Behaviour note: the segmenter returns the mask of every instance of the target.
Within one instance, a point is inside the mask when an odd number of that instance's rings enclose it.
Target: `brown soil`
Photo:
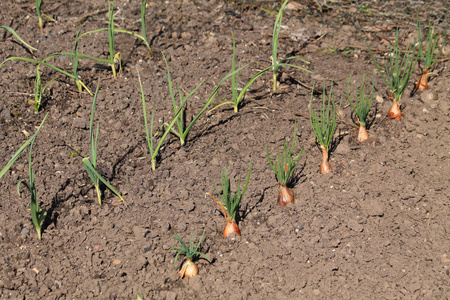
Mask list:
[[[142,107],[136,68],[140,68],[149,114],[153,105],[157,124],[170,119],[173,114],[162,50],[166,54],[173,78],[185,95],[202,81],[206,82],[187,103],[187,117],[197,114],[216,85],[231,69],[232,46],[231,31],[235,34],[237,55],[242,64],[254,62],[240,73],[243,84],[259,70],[270,65],[272,30],[279,4],[267,3],[263,6],[203,0],[175,1],[149,3],[146,28],[155,54],[151,58],[145,47],[132,36],[116,34],[116,51],[122,52],[124,72],[114,80],[109,70],[93,69],[94,61],[80,60],[80,76],[94,90],[99,78],[107,78],[101,84],[95,115],[99,122],[98,169],[126,199],[122,206],[108,189],[101,207],[80,158],[89,156],[89,118],[93,97],[84,92],[79,95],[72,79],[61,76],[49,86],[42,110],[37,115],[27,101],[33,97],[34,65],[22,62],[7,62],[0,70],[0,141],[0,166],[4,166],[48,112],[49,116],[34,145],[33,164],[41,207],[49,211],[40,242],[30,220],[29,193],[16,194],[17,181],[28,179],[27,154],[22,155],[0,182],[0,296],[4,299],[135,299],[139,294],[145,299],[448,299],[450,295],[450,193],[449,76],[443,61],[438,64],[440,75],[429,82],[430,90],[408,96],[420,71],[419,65],[403,97],[403,117],[398,122],[385,118],[391,103],[386,96],[386,87],[379,74],[375,73],[375,97],[368,128],[369,140],[363,143],[356,142],[357,127],[345,93],[348,77],[353,70],[351,93],[361,84],[363,73],[369,78],[375,69],[364,42],[378,49],[385,49],[399,27],[403,47],[414,40],[416,12],[422,22],[437,21],[439,31],[448,24],[448,1],[434,1],[431,6],[409,7],[408,1],[400,1],[397,8],[375,2],[366,10],[350,1],[294,1],[284,14],[279,50],[280,58],[297,55],[311,63],[294,62],[315,72],[311,74],[286,67],[279,72],[280,88],[272,93],[270,72],[255,81],[237,114],[228,105],[204,114],[193,128],[183,148],[172,134],[161,149],[156,171],[152,173],[143,123]],[[79,26],[73,23],[84,14],[93,13],[83,22],[83,32],[106,27],[106,1],[47,1],[42,11],[58,21],[45,23],[44,35],[40,34],[32,1],[2,1],[0,12],[3,25],[12,26],[23,39],[39,49],[34,55],[40,60],[52,53],[69,51]],[[340,118],[330,159],[333,170],[328,176],[319,174],[321,156],[307,116],[312,84],[321,92],[324,79],[333,84],[337,100],[342,99]],[[242,237],[223,239],[225,220],[206,192],[214,193],[224,165],[230,173],[232,188],[246,175],[251,157],[253,163],[250,183],[239,212],[238,222]],[[296,119],[298,124],[295,152],[305,147],[293,188],[296,202],[282,209],[277,203],[278,184],[266,158],[266,146],[272,155],[281,150],[284,138],[291,140]],[[194,231],[198,235],[206,229],[202,250],[213,261],[198,260],[198,277],[178,279],[182,258],[174,266],[175,231],[186,241]],[[115,1],[117,27],[139,32],[140,14],[138,1]],[[106,32],[82,38],[79,53],[105,58],[109,52]],[[15,42],[9,33],[1,31],[0,61],[12,56],[33,57],[20,43]],[[212,106],[231,98],[230,81],[225,82]],[[70,72],[69,56],[60,56],[50,62]],[[44,83],[57,75],[53,70],[41,67]],[[374,52],[380,64],[386,51]],[[317,107],[322,95],[316,94],[312,104]],[[441,58],[450,57],[446,46]]]

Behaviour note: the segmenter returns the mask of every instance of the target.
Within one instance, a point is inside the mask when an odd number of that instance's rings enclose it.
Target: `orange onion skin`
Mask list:
[[[392,105],[388,112],[388,118],[395,120],[399,120],[402,116],[402,113],[400,109],[400,104],[396,101],[394,100]]]
[[[294,203],[294,192],[290,189],[283,185],[280,185],[280,187],[278,195],[278,203],[281,207],[285,207],[286,205],[290,203]]]
[[[419,79],[419,81],[417,85],[417,89],[423,91],[427,90],[429,88],[428,83],[428,76],[422,75]]]
[[[430,74],[428,74],[428,68],[424,70],[422,75],[419,78],[418,82],[415,89],[423,91],[428,89],[429,88],[428,83],[428,79],[429,81]]]
[[[241,235],[239,228],[234,220],[227,220],[227,223],[223,233],[224,237],[227,238],[230,234],[234,233],[239,236]]]
[[[367,132],[366,127],[362,126],[360,126],[358,132],[357,136],[357,140],[360,142],[362,142],[366,141],[369,137],[368,133]]]
[[[320,145],[320,149],[321,147],[323,157],[322,162],[320,165],[320,173],[322,174],[326,174],[330,173],[332,169],[330,163],[329,165],[328,156],[328,152],[324,145]]]
[[[180,278],[183,278],[185,276],[189,278],[191,278],[197,275],[198,273],[198,267],[193,263],[191,259],[187,258],[185,262],[184,262],[180,271],[179,270],[179,274]]]

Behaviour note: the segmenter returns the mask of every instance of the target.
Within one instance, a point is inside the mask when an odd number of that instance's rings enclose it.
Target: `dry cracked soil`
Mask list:
[[[85,92],[79,93],[73,80],[61,74],[45,91],[41,110],[37,114],[29,103],[34,97],[35,64],[8,60],[0,69],[0,152],[2,168],[48,114],[47,120],[35,140],[32,161],[40,207],[48,211],[39,242],[30,217],[29,193],[23,188],[19,197],[15,188],[20,180],[28,180],[28,160],[27,149],[0,181],[0,299],[213,299],[450,299],[450,192],[449,77],[448,69],[449,47],[445,45],[428,90],[409,95],[424,64],[418,63],[402,99],[403,117],[396,122],[385,117],[390,106],[387,89],[367,50],[367,41],[381,65],[398,28],[402,49],[415,40],[417,17],[426,28],[431,21],[442,34],[448,26],[449,1],[291,1],[285,9],[279,40],[279,59],[295,56],[305,59],[290,62],[313,72],[284,67],[278,71],[278,89],[273,91],[270,71],[257,79],[247,92],[237,114],[230,104],[209,110],[232,97],[230,79],[221,86],[213,102],[193,127],[184,146],[170,133],[161,148],[155,172],[151,170],[137,70],[141,76],[149,119],[153,108],[156,139],[161,137],[161,126],[174,116],[162,52],[166,56],[174,84],[184,96],[205,80],[186,105],[186,118],[189,122],[202,108],[218,83],[232,69],[232,31],[236,41],[236,58],[245,66],[239,77],[241,89],[255,73],[271,65],[273,27],[281,2],[206,1],[171,0],[147,2],[146,25],[153,56],[135,36],[116,32],[114,49],[122,54],[123,71],[116,77],[90,59],[80,59],[80,77],[93,91],[101,78],[94,120],[99,122],[97,170],[125,197],[122,203],[106,188],[102,206],[98,205],[96,193],[81,160],[89,155],[89,121],[93,97]],[[0,7],[1,25],[9,26],[39,51],[30,52],[6,30],[0,32],[0,61],[15,56],[41,60],[51,54],[70,51],[80,23],[83,32],[107,27],[107,1],[44,1],[42,11],[56,21],[47,20],[41,35],[32,0],[2,1]],[[339,114],[330,156],[333,171],[326,176],[319,173],[321,154],[307,114],[311,96],[313,109],[321,105],[323,82],[329,92],[332,83]],[[246,175],[251,158],[253,164],[248,188],[240,206],[237,219],[242,235],[223,239],[225,221],[220,209],[205,193],[216,193],[223,168],[227,166],[233,192]],[[273,157],[282,150],[283,140],[292,141],[295,123],[298,127],[294,152],[304,151],[294,177],[295,202],[282,209],[277,203],[278,183],[266,157],[266,147]],[[368,124],[369,140],[360,144],[356,139],[356,120],[346,96],[347,80],[353,71],[349,89],[352,96],[366,74],[366,92],[370,91],[372,72],[374,76],[374,98]],[[175,231],[186,242],[195,231],[198,238],[204,229],[206,234],[200,250],[212,260],[198,259],[199,273],[197,277],[180,279],[177,274],[184,257],[175,262]],[[140,2],[116,0],[114,6],[115,27],[140,33]],[[107,59],[109,51],[106,31],[80,38],[79,53]],[[60,54],[48,62],[71,73],[70,56]],[[59,74],[43,65],[40,69],[43,83]]]

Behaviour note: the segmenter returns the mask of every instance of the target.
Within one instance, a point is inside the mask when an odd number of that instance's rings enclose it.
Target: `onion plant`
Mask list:
[[[137,70],[142,100],[144,120],[147,141],[151,157],[151,165],[152,171],[156,171],[156,162],[159,150],[161,147],[165,139],[178,119],[178,117],[182,112],[184,103],[187,99],[180,103],[180,107],[175,111],[174,116],[164,132],[155,148],[154,145],[154,138],[156,134],[153,133],[153,124],[154,116],[153,107],[152,110],[151,116],[150,131],[148,125],[144,93],[142,83],[140,77],[139,71]]]
[[[54,77],[43,86],[42,85],[41,77],[38,65],[35,70],[36,70],[36,75],[34,83],[34,97],[35,97],[34,101],[30,100],[29,101],[31,105],[32,105],[36,112],[36,113],[39,112],[40,106],[41,108],[42,98],[45,90],[50,83],[58,78],[59,76]]]
[[[234,33],[232,31],[233,46],[232,67],[231,72],[232,76],[231,81],[232,97],[232,101],[226,101],[214,107],[211,111],[224,105],[228,105],[230,104],[234,106],[234,111],[235,113],[239,112],[239,109],[246,92],[256,79],[257,79],[262,75],[271,69],[276,68],[283,66],[288,66],[301,69],[307,72],[311,73],[312,72],[306,69],[303,69],[295,65],[283,63],[279,63],[275,65],[272,65],[261,70],[254,75],[247,83],[243,88],[239,88],[239,72],[250,64],[245,65],[244,67],[240,67],[240,61],[238,64],[238,69],[236,69],[235,44]]]
[[[388,113],[388,117],[395,120],[399,120],[402,115],[400,108],[402,95],[413,71],[418,58],[409,44],[402,58],[402,51],[399,44],[399,31],[397,31],[394,46],[390,46],[389,64],[385,59],[384,62],[384,70],[382,70],[376,61],[372,52],[368,44],[367,45],[372,59],[380,75],[390,90],[389,97],[393,102],[393,103]]]
[[[96,163],[97,155],[97,143],[99,131],[99,125],[98,121],[95,132],[94,134],[93,123],[96,102],[101,80],[99,80],[94,96],[91,112],[89,130],[90,128],[90,157],[86,157],[82,159],[82,161],[89,176],[95,187],[99,204],[102,205],[102,201],[100,185],[100,181],[116,195],[120,200],[124,201],[123,197],[97,172],[97,161]]]
[[[250,159],[250,164],[248,173],[245,185],[243,189],[241,190],[240,178],[237,185],[237,192],[235,193],[231,192],[231,187],[230,182],[226,168],[222,171],[221,178],[222,193],[219,193],[216,185],[216,191],[219,195],[222,201],[217,200],[209,193],[207,193],[216,204],[220,207],[223,214],[226,220],[226,226],[223,233],[226,239],[231,233],[235,233],[236,235],[241,236],[240,231],[236,223],[236,213],[238,212],[239,206],[247,189],[250,177],[252,163]]]
[[[0,180],[3,176],[10,168],[19,157],[24,150],[29,144],[33,142],[38,133],[41,129],[48,115],[48,113],[47,113],[44,118],[40,125],[34,134],[22,145],[9,161],[3,168],[0,172]]]
[[[184,105],[180,105],[186,103],[189,98],[199,89],[204,82],[204,80],[196,87],[183,99],[180,88],[177,84],[177,88],[179,97],[179,107],[177,104],[174,93],[173,88],[172,80],[169,67],[166,59],[164,53],[162,53],[164,61],[166,65],[168,77],[168,81],[169,91],[171,98],[173,106],[174,112],[175,114],[181,107],[181,111],[176,119],[177,131],[172,126],[171,132],[175,134],[180,140],[181,147],[185,144],[187,136],[192,126],[197,120],[198,118],[193,119],[187,128],[185,128],[185,114]],[[200,117],[204,110],[197,116]],[[168,126],[168,123],[164,123],[164,125]],[[207,107],[206,105],[205,111]]]
[[[286,58],[278,62],[278,49],[279,33],[281,29],[282,18],[285,7],[289,0],[285,0],[281,6],[279,11],[278,11],[276,19],[274,25],[273,33],[272,48],[272,59],[273,81],[273,90],[275,91],[277,88],[277,73],[279,69],[282,65],[280,64],[290,60],[297,59],[301,60],[305,63],[309,64],[309,62],[299,57],[294,56]],[[300,67],[295,65],[288,65],[290,66],[311,73],[309,70]]]
[[[320,174],[328,174],[331,170],[331,166],[328,159],[330,146],[336,126],[337,111],[341,108],[340,107],[336,110],[333,91],[332,92],[333,84],[327,97],[326,92],[325,81],[324,83],[322,98],[322,107],[317,110],[312,110],[312,104],[314,85],[311,94],[309,109],[310,122],[314,133],[321,149],[323,158],[320,167]]]
[[[421,29],[420,22],[417,23],[418,47],[418,53],[424,65],[423,73],[420,77],[415,87],[415,90],[428,90],[428,81],[430,77],[436,75],[432,70],[436,63],[443,50],[445,44],[446,36],[443,37],[443,41],[438,53],[435,53],[441,34],[435,34],[434,26],[429,25],[429,31],[427,36],[423,42],[421,35]],[[425,51],[424,53],[423,46],[425,46]],[[422,44],[425,42],[425,45]]]
[[[270,165],[276,175],[280,188],[278,195],[278,204],[284,208],[288,203],[294,203],[294,195],[293,191],[289,188],[287,186],[292,175],[293,175],[296,168],[300,160],[303,150],[303,146],[301,151],[297,155],[293,156],[293,153],[296,136],[297,128],[297,122],[295,122],[294,136],[292,142],[291,146],[284,141],[283,146],[283,153],[277,153],[275,158],[274,164],[270,158],[268,145],[267,148],[267,157]]]
[[[201,257],[205,259],[210,262],[210,259],[206,255],[199,251],[202,242],[204,238],[205,229],[199,241],[195,246],[195,231],[190,239],[189,244],[189,248],[186,244],[179,236],[175,231],[174,240],[181,242],[181,247],[173,247],[169,249],[169,251],[178,250],[178,252],[175,257],[175,261],[174,263],[175,265],[180,254],[184,254],[186,257],[186,259],[182,265],[181,269],[178,274],[179,274],[180,278],[186,277],[191,278],[198,274],[198,268],[195,264],[194,261]]]
[[[121,62],[121,57],[120,52],[115,53],[114,47],[115,41],[115,32],[124,33],[132,35],[142,40],[151,54],[152,51],[147,41],[146,37],[138,34],[131,31],[120,29],[114,27],[114,6],[115,0],[112,1],[108,0],[108,27],[94,30],[86,32],[80,35],[78,39],[91,34],[106,31],[108,32],[109,54],[109,59],[105,61],[110,65],[111,69],[112,69],[113,77],[117,77],[117,66],[120,73],[122,69]],[[106,60],[90,57],[89,57],[99,62],[103,62]]]
[[[39,201],[38,201],[33,172],[32,167],[32,150],[33,146],[36,136],[34,136],[31,142],[30,146],[28,163],[29,169],[29,184],[24,181],[19,181],[17,185],[17,192],[19,196],[21,195],[20,190],[21,185],[23,185],[27,188],[30,193],[30,208],[31,218],[34,225],[36,229],[38,235],[38,239],[41,240],[41,228],[44,222],[47,215],[46,210],[39,208]]]
[[[349,91],[349,87],[353,72],[352,73],[349,78],[347,86],[347,97],[350,104],[353,109],[358,117],[359,127],[357,138],[358,142],[363,142],[369,138],[366,128],[367,117],[371,108],[374,92],[374,73],[372,79],[372,91],[369,97],[365,95],[364,90],[365,74],[363,77],[362,84],[358,94],[358,89],[355,90],[355,99],[354,103],[351,99]]]
[[[53,65],[46,62],[49,58],[53,57],[57,54],[53,54],[41,61],[22,57],[11,57],[6,59],[0,64],[0,68],[6,63],[9,61],[23,61],[35,64],[38,66],[42,65],[50,68],[76,81],[77,79],[74,75]],[[85,84],[78,79],[81,85],[91,94],[92,94]],[[64,54],[62,53],[58,53],[58,55],[60,54]],[[69,54],[70,56],[70,53],[66,53]]]
[[[202,85],[204,81],[202,82],[187,95],[183,101],[179,86],[178,88],[178,92],[180,99],[180,105],[178,106],[175,99],[171,78],[170,71],[166,59],[163,53],[163,57],[165,61],[168,73],[168,78],[169,90],[173,104],[174,112],[177,116],[173,118],[176,122],[178,130],[171,128],[171,132],[175,134],[180,140],[181,145],[184,145],[187,137],[190,131],[196,122],[212,103],[219,90],[220,86],[230,77],[242,70],[245,66],[233,71],[233,72],[227,74],[218,84],[213,91],[203,107],[200,111],[191,121],[186,127],[185,123],[184,105],[187,101],[198,89]],[[169,124],[165,123],[163,124],[168,128]],[[180,114],[177,114],[177,111],[181,109]]]
[[[0,26],[0,29],[4,29],[8,31],[16,38],[27,48],[32,52],[32,51],[36,51],[39,50],[35,48],[30,45],[23,40],[11,27],[5,26]]]

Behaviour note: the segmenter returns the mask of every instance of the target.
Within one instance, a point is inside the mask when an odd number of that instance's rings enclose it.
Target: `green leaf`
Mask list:
[[[0,26],[0,29],[4,29],[8,31],[15,37],[31,51],[33,50],[35,51],[39,50],[26,43],[11,27],[5,26]]]
[[[83,158],[83,160],[82,161],[86,168],[87,169],[89,169],[88,173],[91,172],[95,178],[99,180],[109,189],[117,196],[121,199],[120,200],[124,201],[123,197],[101,176],[96,170],[91,163],[89,159],[90,158]],[[93,185],[97,185],[95,181]]]
[[[36,131],[33,135],[33,136],[28,139],[19,149],[13,156],[3,169],[0,172],[0,180],[3,176],[10,168],[19,157],[20,155],[23,151],[34,139],[35,138],[42,127],[48,115],[48,113],[47,113],[44,118],[40,125]]]

